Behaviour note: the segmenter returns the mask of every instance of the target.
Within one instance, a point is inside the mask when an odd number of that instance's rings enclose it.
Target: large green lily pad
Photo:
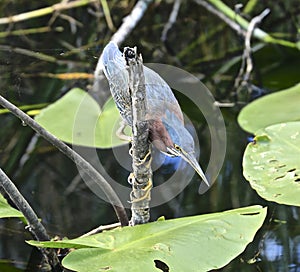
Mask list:
[[[255,134],[256,136],[254,142],[249,144],[246,149],[243,160],[243,169],[245,178],[250,182],[251,187],[255,189],[260,196],[268,200],[283,204],[300,206],[300,122],[290,122],[288,123],[276,124],[257,131]]]
[[[30,241],[29,244],[41,247],[71,247],[80,248],[68,254],[63,260],[63,266],[69,269],[82,272],[107,271],[162,271],[154,267],[156,263],[165,264],[172,271],[208,271],[212,269],[217,269],[224,266],[240,254],[253,239],[256,232],[262,225],[267,213],[267,209],[260,206],[252,206],[233,210],[210,214],[163,221],[159,221],[133,227],[125,227],[87,237],[54,242],[42,242]]]
[[[245,107],[241,111],[238,117],[238,122],[241,127],[245,130],[251,133],[255,133],[259,129],[275,124],[293,121],[300,121],[300,107],[299,103],[300,99],[300,84],[297,85],[288,89],[268,95],[256,100]]]
[[[116,134],[121,118],[112,98],[105,104],[102,112],[98,104],[88,93],[78,87],[71,90],[61,98],[41,111],[35,118],[38,123],[58,138],[67,143],[76,145],[103,148],[109,148],[120,145],[127,143],[118,138]]]

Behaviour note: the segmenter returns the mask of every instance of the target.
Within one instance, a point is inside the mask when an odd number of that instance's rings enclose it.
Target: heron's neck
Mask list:
[[[148,121],[149,127],[149,138],[150,140],[154,145],[157,149],[163,152],[167,152],[167,147],[169,147],[173,146],[173,142],[169,134],[162,121],[160,120],[153,120],[153,119]]]

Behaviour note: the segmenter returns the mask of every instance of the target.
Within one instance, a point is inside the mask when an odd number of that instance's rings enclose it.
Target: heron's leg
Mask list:
[[[122,120],[119,125],[119,127],[116,132],[116,136],[120,139],[124,141],[130,142],[132,141],[132,137],[129,136],[125,134],[124,129],[125,131],[126,124],[124,120]]]

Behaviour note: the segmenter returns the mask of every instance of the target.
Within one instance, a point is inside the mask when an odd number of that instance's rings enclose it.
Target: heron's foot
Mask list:
[[[142,165],[143,164],[148,163],[144,166],[148,168],[149,168],[152,160],[153,159],[149,156],[151,156],[151,152],[149,149],[148,151],[144,158],[140,159],[139,158],[139,162],[135,164],[138,166]]]
[[[138,190],[142,191],[141,192],[141,196],[137,198],[135,195],[134,191],[136,191],[136,189],[131,192],[130,197],[131,200],[130,203],[134,203],[139,202],[145,200],[149,200],[150,202],[151,196],[151,190],[153,186],[152,183],[152,179],[149,179],[146,186],[143,188]]]
[[[138,160],[140,161],[136,163],[136,166],[139,166],[143,164],[148,163],[144,166],[148,168],[149,168],[151,164],[152,160],[151,154],[151,150],[149,150],[145,156],[144,158]],[[132,153],[133,151],[132,146],[129,150],[129,155],[132,157],[133,154]]]
[[[122,120],[120,123],[119,127],[116,132],[116,136],[120,139],[127,142],[131,142],[132,141],[132,137],[125,134],[126,123]]]

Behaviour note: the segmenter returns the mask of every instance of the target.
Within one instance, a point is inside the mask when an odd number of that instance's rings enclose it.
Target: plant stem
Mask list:
[[[68,2],[55,4],[51,6],[19,14],[8,17],[6,17],[0,18],[0,24],[9,24],[19,22],[21,21],[30,19],[47,15],[52,13],[56,11],[60,11],[74,8],[86,5],[98,1],[96,0],[76,0],[78,1],[74,1]]]
[[[20,119],[26,124],[28,125],[40,135],[52,144],[68,157],[80,168],[90,177],[96,182],[101,185],[102,190],[106,195],[113,207],[120,222],[122,226],[128,225],[128,220],[126,212],[120,200],[110,185],[99,172],[98,172],[85,160],[81,156],[75,152],[68,146],[61,141],[43,128],[34,120],[14,105],[1,96],[0,97],[0,105],[7,109]]]

